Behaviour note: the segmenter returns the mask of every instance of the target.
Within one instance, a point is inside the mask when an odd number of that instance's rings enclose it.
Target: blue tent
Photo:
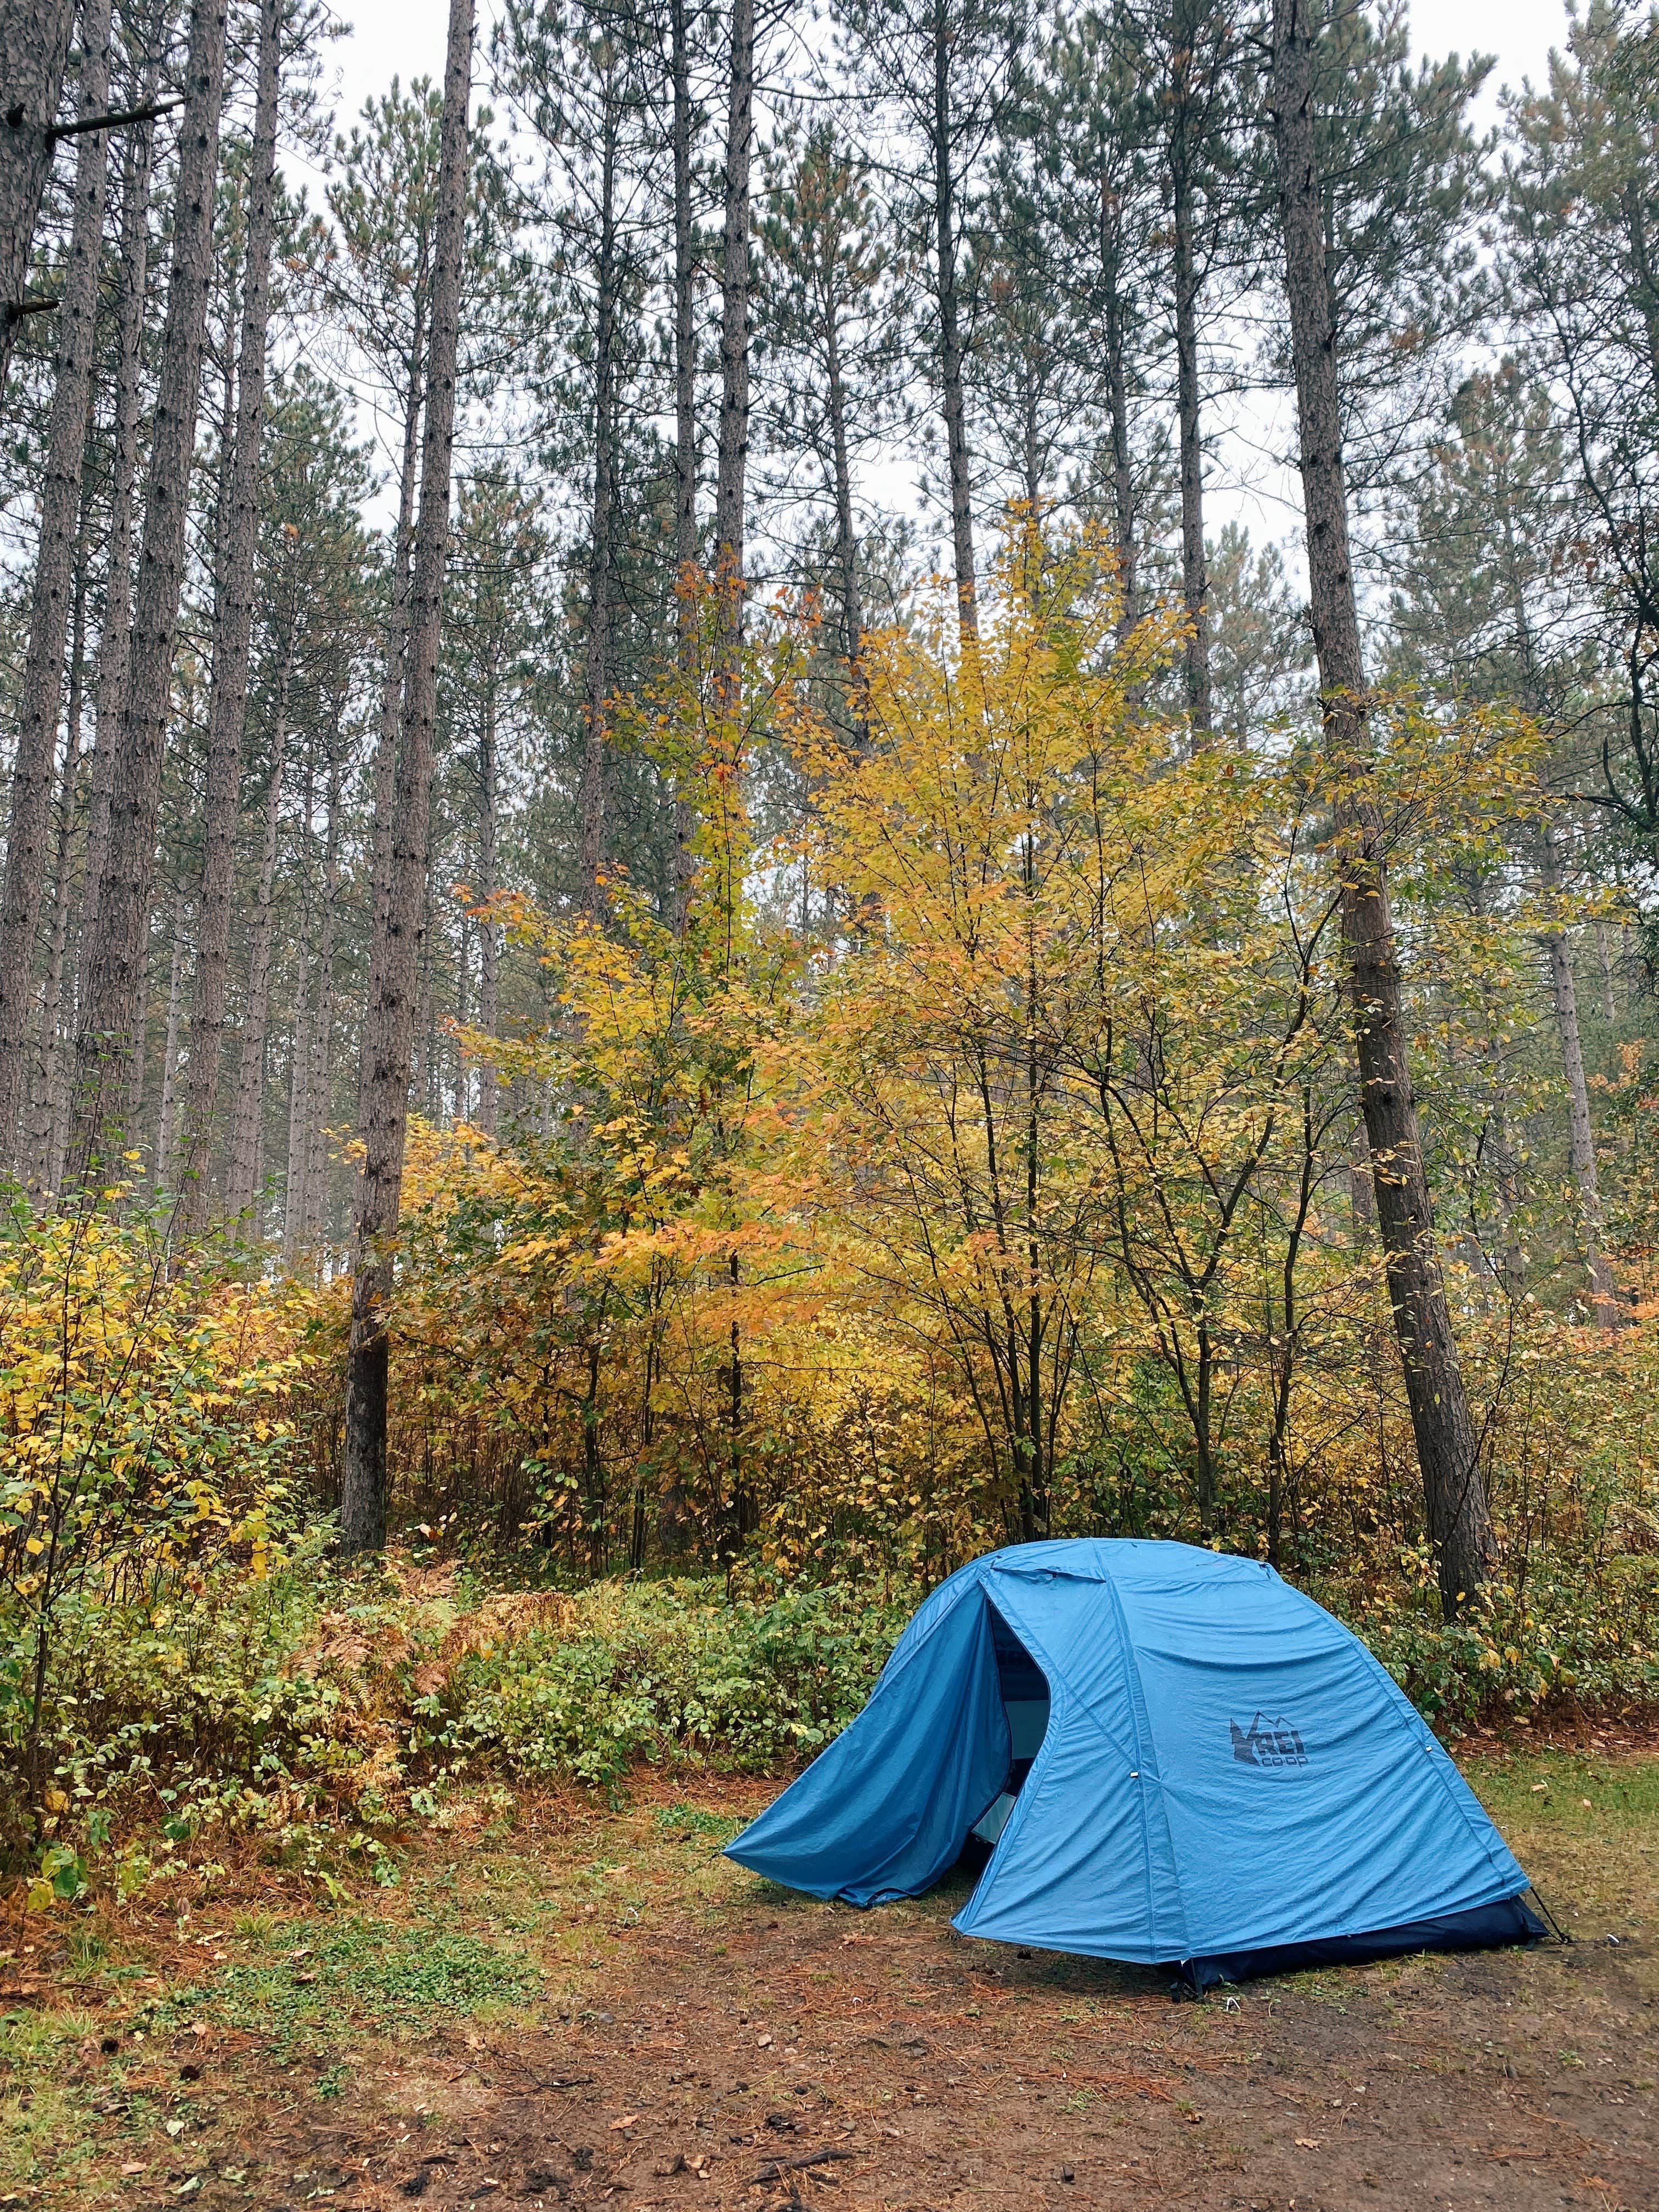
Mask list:
[[[728,1850],[738,1863],[796,1889],[862,1905],[924,1892],[956,1863],[973,1831],[992,1846],[982,1875],[953,1924],[965,1934],[1127,1961],[1174,1966],[1198,1986],[1307,1963],[1527,1941],[1545,1932],[1521,1897],[1528,1879],[1433,1735],[1383,1668],[1340,1623],[1264,1564],[1165,1541],[1081,1540],[1025,1545],[994,1553],[959,1571],[930,1595],[908,1625],[862,1713]]]

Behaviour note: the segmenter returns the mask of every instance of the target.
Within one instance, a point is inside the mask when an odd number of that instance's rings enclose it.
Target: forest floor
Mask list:
[[[1458,1756],[1575,1943],[1299,1975],[1181,2003],[1156,1973],[960,1940],[947,1927],[962,1887],[865,1914],[787,1894],[722,1861],[719,1846],[775,1784],[635,1777],[614,1809],[602,1796],[485,1796],[401,1849],[395,1887],[292,1850],[285,1865],[247,1850],[179,1869],[129,1904],[5,1923],[0,1967],[0,2207],[617,2207],[617,2212],[1005,2212],[1181,2206],[1343,2212],[1349,2207],[1659,2208],[1659,1741],[1616,1729],[1543,1744],[1469,1741]]]

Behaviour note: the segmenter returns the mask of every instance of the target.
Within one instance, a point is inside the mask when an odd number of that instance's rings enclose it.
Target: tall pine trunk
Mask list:
[[[420,512],[411,591],[404,704],[397,765],[387,900],[373,931],[362,1054],[363,1159],[358,1184],[343,1464],[342,1542],[348,1553],[382,1547],[387,1524],[386,1445],[389,1348],[387,1317],[407,1125],[414,1005],[428,892],[430,799],[450,496],[468,160],[467,140],[473,33],[473,0],[451,0],[443,107]]]
[[[967,432],[956,228],[955,134],[951,97],[951,66],[955,40],[948,0],[933,0],[933,101],[930,137],[933,168],[936,297],[939,340],[939,366],[945,433],[953,556],[959,621],[964,635],[977,636],[978,623],[969,461]]]
[[[1114,538],[1122,605],[1120,634],[1126,636],[1139,617],[1133,496],[1128,410],[1127,306],[1123,290],[1122,200],[1105,176],[1101,184],[1100,262],[1104,299],[1102,336],[1104,351],[1111,461]]]
[[[226,52],[227,0],[194,0],[185,79],[187,94],[176,178],[173,252],[125,697],[113,768],[109,837],[99,891],[97,934],[87,949],[87,991],[79,1027],[70,1177],[94,1188],[100,1168],[119,1147],[120,1082],[139,993],[154,878],[158,808],[186,548],[186,520],[206,315],[213,275],[213,216]]]
[[[82,999],[85,994],[85,969],[97,932],[98,896],[108,854],[111,799],[130,661],[133,521],[142,393],[141,382],[149,241],[149,203],[153,163],[153,127],[146,122],[131,127],[123,178],[110,517],[106,549],[105,597],[94,681],[94,732],[81,913]],[[150,105],[156,82],[154,64],[137,80],[139,106]]]
[[[37,1190],[46,1195],[57,1189],[64,1143],[64,991],[74,895],[75,854],[82,780],[90,489],[83,483],[75,567],[63,764],[59,782],[47,956],[37,1035],[33,1179]]]
[[[343,748],[341,730],[346,700],[337,696],[329,758],[320,921],[316,963],[316,997],[311,1022],[307,1076],[309,1109],[304,1177],[305,1206],[299,1231],[299,1249],[312,1249],[325,1234],[326,1206],[326,1123],[332,1089],[335,992],[335,951],[340,872],[340,840]]]
[[[1194,742],[1203,743],[1212,725],[1203,504],[1202,454],[1196,309],[1200,288],[1195,254],[1194,161],[1191,143],[1190,91],[1185,78],[1193,61],[1189,52],[1176,58],[1175,112],[1170,152],[1182,551],[1182,598],[1189,631],[1183,653],[1188,713]]]
[[[88,424],[106,192],[107,133],[94,130],[79,139],[68,264],[57,320],[58,352],[9,815],[3,890],[0,892],[0,1170],[25,1164],[26,1073],[33,1006],[35,955],[49,842],[60,708]],[[108,112],[111,0],[88,0],[83,19],[80,116],[83,120]],[[0,139],[11,134],[0,121]]]
[[[275,689],[270,772],[266,793],[260,865],[249,937],[247,978],[237,1079],[233,1104],[231,1144],[227,1186],[227,1218],[231,1227],[242,1236],[258,1234],[256,1205],[263,1177],[265,1071],[276,865],[288,733],[288,715],[295,652],[294,627],[298,613],[291,610],[289,629]]]
[[[843,647],[850,674],[855,677],[862,644],[863,628],[848,433],[848,410],[839,322],[840,304],[831,273],[825,323],[827,386],[826,402],[830,432],[837,555],[842,602]]]
[[[75,0],[0,0],[0,395],[3,394],[14,340],[26,303],[26,287],[36,224],[52,159],[52,136],[69,56],[76,11]],[[103,46],[107,46],[107,9]],[[88,51],[98,42],[88,37]]]
[[[371,876],[375,915],[382,915],[389,892],[392,817],[399,724],[402,714],[409,619],[410,563],[413,553],[415,504],[418,482],[425,368],[424,356],[427,286],[417,270],[404,420],[398,515],[392,539],[387,628],[379,709],[374,783]]]
[[[580,862],[582,899],[590,915],[603,909],[602,882],[605,854],[606,769],[606,713],[611,682],[611,588],[616,499],[616,419],[618,256],[617,198],[620,122],[617,58],[613,50],[606,55],[603,102],[594,365],[592,496],[589,544],[584,748],[580,790]]]
[[[673,167],[676,561],[680,596],[678,602],[678,655],[683,670],[690,669],[695,650],[696,607],[689,588],[697,557],[695,289],[696,261],[692,196],[693,107],[690,90],[688,0],[670,0],[672,162]],[[684,790],[676,787],[672,805],[674,845],[672,923],[678,933],[684,929],[693,867],[694,817]]]
[[[1334,324],[1330,300],[1312,101],[1314,44],[1308,0],[1273,0],[1272,95],[1284,255],[1296,382],[1311,607],[1327,748],[1338,773],[1341,925],[1378,1221],[1443,1610],[1452,1619],[1492,1571],[1493,1549],[1480,1447],[1454,1340],[1437,1253],[1413,1090],[1399,963],[1387,886],[1384,833],[1373,793],[1368,702],[1347,528]]]
[[[499,672],[492,659],[484,691],[479,742],[479,899],[489,902],[498,888],[498,778],[497,769]],[[488,1039],[496,1036],[499,1020],[499,945],[497,924],[486,915],[478,921],[480,953],[477,1029]],[[481,1129],[493,1137],[498,1126],[500,1085],[493,1060],[481,1066],[476,1120]]]
[[[716,581],[729,598],[725,623],[732,653],[741,635],[750,392],[750,188],[755,56],[755,0],[732,0],[727,128],[725,160],[720,360],[721,384],[714,529]]]
[[[182,891],[175,890],[171,903],[169,975],[161,1064],[161,1081],[155,1159],[156,1178],[159,1182],[175,1151],[175,1128],[178,1109],[178,1078],[181,1038],[182,995],[190,937],[185,902]]]
[[[207,1212],[210,1145],[218,1099],[226,1013],[234,849],[240,806],[242,764],[252,625],[271,264],[275,228],[275,156],[279,91],[282,0],[261,0],[258,93],[251,155],[241,327],[237,356],[234,441],[228,480],[224,565],[215,622],[195,988],[190,1023],[190,1056],[179,1156],[181,1204],[186,1230],[198,1229]]]

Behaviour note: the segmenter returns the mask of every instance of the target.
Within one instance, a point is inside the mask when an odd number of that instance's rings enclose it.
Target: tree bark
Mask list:
[[[339,854],[343,773],[341,725],[345,702],[337,698],[330,757],[327,798],[328,822],[325,837],[322,904],[317,963],[316,1001],[313,1015],[308,1075],[309,1116],[305,1180],[306,1204],[300,1237],[300,1250],[312,1249],[325,1233],[326,1208],[326,1122],[331,1092],[333,1059],[335,944],[340,872]]]
[[[696,608],[690,586],[698,552],[696,508],[697,468],[696,409],[695,257],[692,198],[693,109],[690,88],[687,0],[671,0],[671,67],[672,105],[676,428],[676,542],[678,660],[683,672],[690,669],[696,645]],[[693,868],[694,818],[690,801],[678,782],[673,799],[674,863],[672,921],[677,934],[684,930]]]
[[[388,897],[373,932],[362,1050],[363,1155],[356,1211],[351,1331],[347,1377],[342,1490],[342,1543],[348,1553],[382,1547],[386,1530],[387,1314],[407,1127],[414,1003],[428,889],[430,791],[436,720],[444,574],[447,547],[468,158],[467,136],[473,36],[473,0],[451,0],[442,122],[420,511],[412,583],[404,709],[398,758]]]
[[[499,672],[492,662],[484,690],[479,744],[479,899],[487,902],[498,889],[497,720]],[[479,921],[480,964],[477,1026],[483,1035],[492,1039],[497,1035],[499,1018],[498,934],[495,922],[486,916]],[[492,1138],[497,1130],[500,1088],[495,1063],[487,1061],[480,1067],[477,1119],[478,1127]]]
[[[1190,629],[1184,650],[1185,685],[1189,723],[1194,743],[1203,743],[1212,726],[1203,507],[1202,457],[1196,308],[1200,288],[1195,260],[1193,158],[1190,139],[1190,96],[1185,76],[1193,61],[1189,52],[1175,57],[1174,118],[1170,149],[1174,243],[1174,287],[1183,605]]]
[[[106,550],[105,597],[94,684],[94,732],[80,931],[82,1000],[91,948],[96,939],[99,891],[107,860],[114,768],[130,665],[133,516],[141,404],[141,377],[149,239],[149,202],[153,162],[153,127],[143,123],[129,133],[124,173],[110,520]],[[157,78],[153,63],[139,80],[135,106],[152,105]]]
[[[1397,952],[1388,891],[1382,828],[1372,793],[1368,702],[1347,529],[1334,324],[1330,302],[1312,100],[1314,43],[1308,0],[1273,0],[1272,95],[1280,215],[1296,383],[1312,616],[1327,749],[1338,774],[1341,924],[1381,1238],[1444,1613],[1452,1619],[1492,1571],[1493,1548],[1480,1446],[1457,1357],[1438,1261],[1413,1090]]]
[[[270,769],[266,795],[261,862],[250,933],[247,981],[237,1083],[233,1106],[231,1154],[227,1186],[227,1217],[232,1229],[243,1236],[259,1232],[254,1210],[263,1176],[265,1059],[268,1027],[275,884],[288,732],[288,711],[294,656],[292,625],[276,681]]]
[[[64,988],[73,897],[74,859],[81,784],[88,558],[89,487],[83,483],[75,567],[63,768],[60,777],[48,950],[38,1030],[38,1054],[33,1088],[36,1103],[33,1180],[42,1197],[57,1189],[64,1142]]]
[[[616,57],[607,56],[601,127],[600,231],[597,274],[593,416],[593,478],[589,549],[584,748],[580,790],[580,863],[582,903],[594,917],[603,912],[606,795],[606,713],[611,678],[611,590],[615,501],[616,352],[618,269],[616,204],[619,125]]]
[[[1579,1195],[1581,1241],[1595,1320],[1602,1330],[1615,1331],[1622,1320],[1618,1297],[1601,1238],[1601,1214],[1596,1152],[1583,1059],[1571,949],[1565,932],[1557,927],[1543,933],[1559,1045],[1568,1095],[1570,1164]],[[1559,843],[1553,824],[1544,830],[1543,879],[1547,890],[1559,893],[1563,880]]]
[[[57,315],[58,355],[9,814],[3,890],[0,892],[0,1171],[24,1164],[25,1079],[33,1007],[35,955],[50,831],[63,679],[88,425],[106,175],[106,133],[91,131],[79,140],[70,240],[61,305]],[[108,112],[111,0],[87,0],[79,113],[83,119]],[[0,122],[0,142],[14,134]],[[0,92],[12,100],[9,78]]]
[[[234,444],[229,474],[224,566],[216,615],[204,821],[204,854],[198,909],[198,956],[190,1030],[190,1055],[179,1164],[182,1214],[186,1232],[198,1230],[207,1213],[210,1143],[217,1109],[226,1009],[235,839],[240,809],[242,763],[252,626],[271,264],[275,228],[275,159],[279,91],[282,0],[260,0],[258,82],[250,163],[242,320],[237,356]]]
[[[950,70],[954,42],[948,0],[933,0],[933,98],[930,150],[933,167],[936,300],[939,326],[939,358],[958,620],[963,635],[977,637],[978,622],[969,449],[967,438],[956,229],[956,187]]]
[[[313,1012],[308,1001],[312,969],[308,946],[300,945],[300,978],[294,1012],[289,1076],[289,1118],[283,1208],[283,1248],[284,1266],[291,1269],[302,1246],[303,1224],[307,1213],[310,1156],[310,1079],[313,1050]]]
[[[742,633],[746,474],[750,404],[750,167],[753,133],[755,0],[732,0],[727,131],[725,158],[721,341],[721,388],[715,519],[715,566],[717,584],[729,596],[725,628],[732,654]]]
[[[843,646],[850,674],[855,680],[862,640],[862,619],[847,424],[847,404],[839,327],[840,301],[835,292],[833,273],[830,283],[825,328],[828,417],[830,430],[836,529],[836,546],[842,596]]]
[[[171,903],[169,975],[161,1068],[161,1083],[153,1172],[159,1185],[174,1154],[174,1131],[178,1104],[178,1072],[179,1057],[183,988],[189,936],[185,902],[181,892],[175,892]]]
[[[3,394],[15,337],[24,301],[34,233],[54,151],[51,130],[57,118],[76,15],[75,0],[0,0],[0,394]],[[107,50],[107,10],[103,47]],[[88,51],[100,42],[88,37]]]
[[[405,674],[409,608],[410,565],[413,550],[415,501],[419,472],[423,398],[426,289],[417,279],[401,457],[398,517],[393,537],[386,655],[382,676],[374,777],[374,815],[371,873],[375,915],[382,916],[389,892],[392,813],[398,738]]]
[[[1102,177],[1101,267],[1104,296],[1103,335],[1112,471],[1113,525],[1121,599],[1120,636],[1127,636],[1139,618],[1133,499],[1127,393],[1126,313],[1122,287],[1122,204],[1108,179]]]
[[[137,1001],[154,873],[158,805],[186,547],[185,525],[206,315],[213,275],[212,226],[226,50],[227,0],[194,0],[186,71],[187,102],[180,139],[168,302],[146,495],[143,549],[134,607],[131,662],[112,780],[110,835],[99,893],[97,935],[88,950],[88,989],[77,1039],[76,1084],[70,1173],[75,1182],[95,1188],[99,1164],[119,1146],[118,1075]]]

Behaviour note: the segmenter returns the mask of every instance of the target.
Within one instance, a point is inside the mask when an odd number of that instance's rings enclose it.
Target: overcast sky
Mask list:
[[[1206,536],[1232,519],[1242,522],[1256,539],[1282,542],[1294,571],[1300,569],[1299,498],[1288,458],[1291,441],[1288,400],[1261,393],[1243,404],[1227,423],[1212,425],[1206,469]],[[324,82],[331,86],[337,130],[356,119],[366,98],[384,91],[394,73],[405,83],[422,74],[441,82],[449,0],[331,0],[337,14],[352,27],[328,50]],[[1478,52],[1494,55],[1497,64],[1480,105],[1480,120],[1489,125],[1498,120],[1499,91],[1528,78],[1541,82],[1550,49],[1565,43],[1568,23],[1565,0],[1418,0],[1411,15],[1418,49],[1429,57]],[[866,488],[884,506],[914,507],[918,495],[916,458],[897,450],[874,471]],[[497,0],[479,0],[478,52],[485,52],[496,13]],[[800,21],[809,22],[817,12],[811,0],[801,0]],[[322,179],[307,176],[314,198]],[[304,169],[289,161],[297,184]],[[936,531],[939,518],[929,514],[927,525]]]
[[[394,72],[404,81],[423,73],[441,81],[448,0],[333,0],[337,14],[354,27],[331,51],[328,71],[336,82],[337,109],[343,123],[355,117],[367,95],[382,91]],[[1417,43],[1425,53],[1485,52],[1498,58],[1494,84],[1541,78],[1549,48],[1565,40],[1566,17],[1562,0],[1423,0],[1412,12]],[[484,44],[495,12],[491,0],[480,0],[480,45]]]

